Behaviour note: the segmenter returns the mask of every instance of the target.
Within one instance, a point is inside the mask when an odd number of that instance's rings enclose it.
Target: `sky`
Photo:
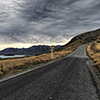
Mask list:
[[[66,44],[69,40],[75,36],[85,32],[93,30],[98,29],[100,28],[100,0],[0,0],[0,50],[1,50],[8,47],[15,47],[20,48],[25,47],[25,48],[29,47],[33,45],[62,45]]]

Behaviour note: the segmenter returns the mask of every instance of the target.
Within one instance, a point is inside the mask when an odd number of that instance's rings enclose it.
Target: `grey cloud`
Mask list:
[[[4,3],[5,0],[0,3],[0,34],[1,40],[0,38],[0,43],[19,43],[17,42],[24,43],[31,43],[35,44],[42,43],[60,43],[65,42],[69,39],[81,33],[99,28],[100,28],[100,1],[98,0],[90,0],[86,1],[82,0],[17,0],[8,0],[8,3]]]

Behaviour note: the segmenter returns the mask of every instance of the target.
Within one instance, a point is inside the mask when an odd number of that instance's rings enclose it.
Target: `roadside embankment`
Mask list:
[[[87,47],[87,51],[88,55],[91,59],[91,61],[92,65],[98,69],[100,73],[100,43],[97,42],[99,41],[96,41],[94,42]]]

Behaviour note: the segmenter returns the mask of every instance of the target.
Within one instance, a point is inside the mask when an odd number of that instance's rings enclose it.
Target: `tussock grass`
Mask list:
[[[35,56],[28,57],[22,58],[17,58],[16,60],[16,58],[4,60],[0,60],[0,75],[1,77],[7,75],[20,71],[22,71],[24,69],[32,67],[38,64],[44,63],[51,60],[51,53],[46,53],[44,54],[43,54]],[[73,52],[71,50],[67,51],[61,50],[63,51],[55,51],[54,54],[54,59],[57,59],[67,55],[71,52]]]
[[[94,43],[89,45],[87,48],[87,52],[91,59],[94,67],[96,67],[100,72],[100,43],[94,42]]]
[[[97,43],[96,45],[96,49],[99,50],[100,50],[100,43]]]

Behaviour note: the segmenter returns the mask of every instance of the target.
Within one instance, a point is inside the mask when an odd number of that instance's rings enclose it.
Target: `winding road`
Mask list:
[[[97,87],[87,63],[88,61],[88,57],[86,53],[86,48],[88,44],[86,44],[79,47],[79,48],[67,56],[58,60],[54,61],[54,62],[31,71],[15,77],[8,79],[10,80],[1,81],[0,84],[0,100],[100,100],[100,99]]]

